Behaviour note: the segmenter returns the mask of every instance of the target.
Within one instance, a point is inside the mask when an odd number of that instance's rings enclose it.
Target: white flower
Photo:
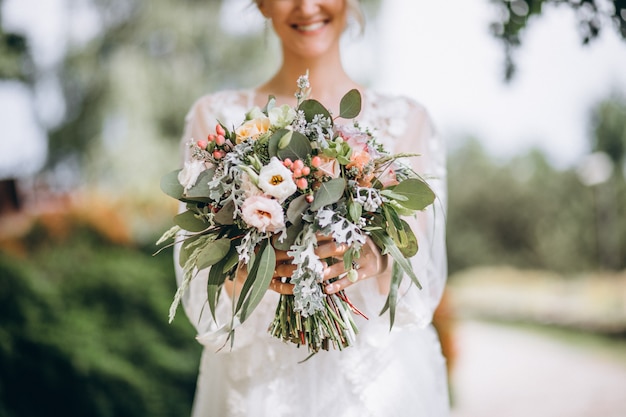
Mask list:
[[[279,107],[275,107],[268,111],[268,115],[271,125],[276,128],[283,128],[287,126],[292,123],[296,116],[296,112],[293,108],[288,105],[282,105]]]
[[[180,184],[184,187],[184,191],[187,191],[195,185],[200,174],[207,169],[204,161],[194,159],[194,160],[184,162],[184,167],[179,173],[177,178]]]
[[[242,218],[248,225],[256,228],[261,232],[273,232],[281,229],[285,227],[284,216],[283,210],[281,206],[276,200],[261,195],[259,196],[253,196],[245,200],[242,206]]]
[[[296,191],[297,187],[292,178],[292,174],[290,170],[284,166],[282,162],[277,158],[273,157],[268,165],[265,166],[261,169],[259,174],[258,185],[266,194],[275,198],[281,203]]]

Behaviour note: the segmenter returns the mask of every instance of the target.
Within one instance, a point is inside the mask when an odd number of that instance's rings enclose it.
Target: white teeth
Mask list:
[[[326,24],[323,22],[317,22],[315,23],[314,23],[306,25],[299,25],[297,26],[298,30],[303,31],[314,31],[324,26]]]

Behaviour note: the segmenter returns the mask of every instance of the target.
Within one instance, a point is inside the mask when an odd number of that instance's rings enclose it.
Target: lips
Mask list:
[[[325,26],[328,22],[329,21],[323,20],[325,21],[321,21],[305,24],[293,24],[292,27],[297,30],[303,32],[312,32],[320,29]]]

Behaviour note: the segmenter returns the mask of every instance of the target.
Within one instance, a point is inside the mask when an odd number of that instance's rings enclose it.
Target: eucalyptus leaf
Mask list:
[[[202,249],[198,256],[198,259],[196,263],[196,267],[200,270],[215,264],[224,258],[228,253],[230,249],[230,239],[226,238],[222,238],[210,242],[205,246]]]
[[[216,320],[216,307],[219,295],[220,290],[225,280],[226,276],[223,271],[225,263],[227,262],[227,258],[225,257],[213,266],[209,271],[207,285],[207,289],[208,303],[211,314],[214,320]]]
[[[211,225],[201,217],[195,213],[191,210],[188,210],[179,214],[174,217],[174,223],[179,226],[183,229],[192,232],[199,232],[203,231]]]
[[[278,156],[277,151],[278,153],[278,145],[282,138],[286,135],[291,135],[290,130],[286,129],[279,129],[273,133],[270,137],[268,141],[268,148],[269,158]]]
[[[414,233],[407,222],[401,219],[401,221],[404,225],[403,232],[406,236],[405,244],[397,247],[406,258],[410,258],[415,255],[418,251],[419,247],[418,245],[418,241]]]
[[[360,203],[353,201],[355,200],[350,200],[348,204],[348,214],[353,223],[357,223],[359,220],[362,214],[362,206]]]
[[[287,217],[289,221],[293,224],[297,224],[301,223],[303,214],[309,206],[309,204],[306,200],[306,195],[301,195],[290,202],[286,212]]]
[[[275,251],[271,244],[266,244],[258,257],[257,267],[252,278],[253,283],[248,295],[243,304],[241,310],[241,322],[244,322],[247,318],[254,310],[265,294],[273,277],[273,272],[276,266],[276,258]],[[252,277],[249,275],[247,281]]]
[[[277,155],[282,161],[288,158],[295,161],[299,159],[305,161],[312,152],[312,147],[309,139],[301,133],[293,131],[291,134],[291,138],[284,148],[281,148],[282,137],[277,144]]]
[[[312,99],[308,99],[303,101],[298,108],[298,109],[303,111],[307,122],[311,122],[316,115],[320,115],[327,118],[331,119],[332,124],[332,119],[330,114],[326,107],[316,100]]]
[[[282,241],[277,239],[273,242],[275,249],[286,251],[290,249],[292,244],[293,244],[303,228],[302,222],[297,224],[293,224],[287,227],[286,231],[287,235]]]
[[[225,258],[225,262],[221,271],[225,274],[239,263],[239,254],[236,249],[236,245],[231,244],[231,248],[229,252]]]
[[[352,89],[342,97],[340,104],[340,112],[339,117],[346,119],[352,119],[358,116],[361,110],[362,100],[360,92],[356,89]]]
[[[403,181],[393,188],[393,193],[401,195],[407,198],[407,200],[397,200],[399,204],[407,208],[415,210],[422,210],[434,202],[435,196],[434,192],[431,189],[424,181],[411,178]]]
[[[421,290],[422,287],[412,268],[411,264],[403,255],[389,235],[385,231],[377,230],[373,230],[370,235],[379,248],[382,248],[382,253],[389,253],[398,265],[411,279],[414,284]]]
[[[393,326],[395,321],[395,317],[397,302],[398,290],[402,280],[403,276],[402,270],[395,262],[392,266],[392,272],[389,291],[385,304],[383,308],[380,313],[380,315],[384,314],[388,309],[390,316],[390,331]]]
[[[207,198],[209,195],[209,191],[208,182],[212,180],[215,172],[215,168],[211,168],[205,170],[200,173],[195,184],[189,189],[187,191],[184,196],[185,197],[192,200],[195,198]]]
[[[180,183],[178,179],[178,175],[181,169],[176,170],[166,174],[161,178],[160,185],[161,190],[166,194],[176,199],[181,199],[184,191],[184,187]]]
[[[234,220],[233,216],[235,207],[233,202],[230,201],[216,213],[214,217],[215,222],[221,225],[230,225],[234,224]]]
[[[181,245],[179,257],[179,264],[182,268],[186,263],[193,250],[193,246],[191,247],[189,246],[204,235],[198,234],[186,238]]]
[[[310,207],[310,211],[316,211],[322,207],[332,204],[338,201],[342,198],[346,185],[345,179],[340,177],[326,182],[323,182],[318,190],[314,193],[314,200]]]

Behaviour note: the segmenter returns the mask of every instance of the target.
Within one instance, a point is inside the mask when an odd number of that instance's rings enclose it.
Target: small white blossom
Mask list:
[[[268,165],[264,166],[259,173],[258,185],[266,194],[275,198],[281,203],[290,196],[297,190],[297,186],[293,180],[291,171],[283,165],[281,161],[275,157],[273,157]]]

